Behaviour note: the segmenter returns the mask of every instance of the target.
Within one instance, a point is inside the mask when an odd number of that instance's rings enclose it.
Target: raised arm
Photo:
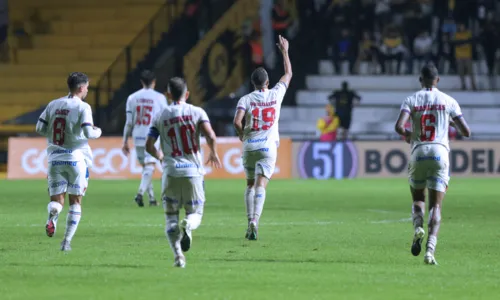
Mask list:
[[[282,54],[284,64],[284,68],[285,74],[281,77],[280,81],[286,84],[286,87],[288,87],[291,80],[293,74],[292,72],[292,68],[288,53],[289,45],[289,41],[280,35],[279,37],[279,41],[277,45],[280,50]]]

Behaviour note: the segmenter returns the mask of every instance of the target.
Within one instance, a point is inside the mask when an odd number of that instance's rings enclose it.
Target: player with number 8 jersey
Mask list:
[[[237,104],[234,125],[240,139],[243,143],[243,164],[246,175],[247,183],[245,194],[245,201],[247,213],[248,225],[245,237],[250,240],[256,240],[258,223],[263,210],[265,199],[265,189],[274,172],[277,158],[277,149],[279,145],[279,135],[278,124],[282,102],[292,76],[291,64],[288,54],[288,41],[280,35],[277,45],[281,51],[283,57],[285,73],[280,80],[272,89],[268,89],[269,83],[268,75],[264,68],[258,68],[252,73],[251,78],[255,91],[242,97]]]

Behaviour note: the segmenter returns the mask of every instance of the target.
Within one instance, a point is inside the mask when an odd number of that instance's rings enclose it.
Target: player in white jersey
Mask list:
[[[205,173],[201,154],[200,133],[204,135],[210,150],[207,162],[217,168],[221,166],[216,150],[216,137],[206,113],[203,109],[186,103],[189,94],[185,81],[180,78],[171,78],[168,84],[168,97],[174,102],[155,116],[146,144],[146,150],[154,157],[162,161],[164,171],[162,178],[162,198],[166,216],[166,235],[175,256],[175,267],[184,267],[186,261],[183,253],[190,249],[192,241],[192,231],[199,227],[202,219],[205,200],[204,185],[203,177]],[[186,217],[179,223],[179,211],[181,207],[185,209]],[[161,152],[154,146],[160,136]]]
[[[243,165],[245,170],[247,185],[245,193],[245,200],[248,224],[245,238],[256,241],[259,221],[263,210],[266,194],[266,187],[274,172],[277,156],[277,149],[279,145],[279,139],[278,124],[282,102],[292,76],[292,70],[288,52],[288,41],[280,35],[278,46],[283,56],[285,73],[273,89],[268,89],[269,81],[267,72],[262,68],[258,68],[252,73],[251,78],[255,91],[242,97],[238,102],[234,122],[234,126],[243,144]]]
[[[156,159],[149,154],[145,149],[146,140],[151,126],[153,117],[167,106],[167,101],[164,95],[154,90],[156,82],[155,74],[148,70],[141,72],[141,83],[143,88],[129,96],[126,105],[126,122],[123,132],[123,145],[122,149],[124,154],[128,155],[130,151],[128,144],[128,137],[132,135],[136,152],[137,159],[143,168],[140,185],[135,200],[139,207],[144,207],[143,196],[146,191],[148,192],[150,206],[157,206],[157,202],[154,195],[154,190],[152,182],[152,177],[155,169]]]
[[[471,133],[462,115],[460,107],[456,100],[436,88],[439,79],[437,69],[433,64],[425,65],[421,72],[420,81],[423,89],[409,97],[403,102],[400,114],[395,126],[396,132],[405,137],[406,141],[411,144],[411,155],[408,168],[409,183],[413,201],[412,210],[412,215],[414,230],[413,240],[411,251],[414,256],[418,256],[421,251],[421,245],[425,232],[423,228],[425,208],[425,190],[428,189],[429,205],[429,214],[428,227],[429,233],[424,260],[425,264],[437,264],[434,256],[440,224],[442,203],[448,187],[449,177],[449,141],[448,137],[449,125],[455,126],[464,137],[469,137]],[[412,131],[408,130],[403,127],[410,118],[412,122]]]
[[[67,251],[71,250],[71,241],[77,229],[81,216],[81,202],[87,188],[89,174],[88,169],[92,167],[92,152],[88,143],[88,139],[98,139],[101,135],[101,129],[93,125],[91,106],[83,101],[88,92],[89,79],[85,74],[77,72],[69,75],[67,82],[70,93],[66,96],[50,102],[40,116],[36,126],[36,132],[43,136],[47,137],[48,177],[48,187],[50,198],[48,206],[48,219],[46,225],[46,233],[50,238],[55,234],[58,218],[63,207],[66,193],[68,193],[70,205],[67,217],[66,228],[60,250]]]

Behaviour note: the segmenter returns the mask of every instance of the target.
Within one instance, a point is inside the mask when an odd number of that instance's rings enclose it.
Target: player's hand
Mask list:
[[[122,151],[125,156],[128,156],[130,152],[130,151],[129,147],[127,143],[124,143],[122,147]]]
[[[160,162],[162,162],[164,158],[164,155],[162,151],[160,150],[157,151],[157,156],[159,157],[157,157]]]
[[[276,43],[276,44],[282,53],[287,53],[289,48],[289,44],[288,40],[280,35],[279,35],[278,39],[278,43]]]
[[[243,134],[239,134],[241,135],[238,135],[239,140],[242,142],[243,142]]]
[[[404,138],[406,143],[410,144],[411,142],[411,135],[406,135]]]
[[[206,165],[211,165],[213,167],[218,168],[216,169],[221,168],[222,165],[218,156],[217,153],[210,153],[208,158],[206,162]]]

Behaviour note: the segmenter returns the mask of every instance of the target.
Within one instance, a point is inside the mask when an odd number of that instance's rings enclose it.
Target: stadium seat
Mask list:
[[[126,78],[127,66],[123,53],[125,47],[132,42],[164,4],[165,0],[87,0],[83,2],[69,2],[65,0],[17,0],[9,2],[9,16],[12,32],[9,33],[9,42],[12,49],[12,61],[8,64],[0,65],[0,105],[2,109],[0,120],[5,121],[46,104],[51,100],[62,96],[67,92],[66,79],[68,73],[78,71],[89,74],[91,86],[95,85],[112,64],[116,62],[111,74],[112,87],[101,86],[100,104],[106,105],[113,94],[108,90],[118,88]],[[131,48],[132,63],[137,64],[149,50],[149,40],[145,39],[144,43]],[[94,89],[90,89],[86,101],[93,105],[95,101]],[[23,31],[25,35],[20,38],[13,33]],[[179,1],[181,6],[185,1]]]

